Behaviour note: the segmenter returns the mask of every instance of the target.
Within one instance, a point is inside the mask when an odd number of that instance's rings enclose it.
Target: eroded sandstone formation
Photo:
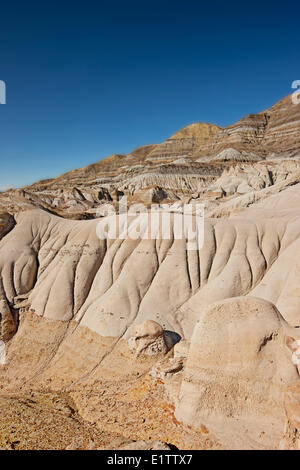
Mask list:
[[[299,371],[288,343],[300,338],[299,252],[300,234],[300,159],[299,125],[300,108],[287,97],[268,110],[248,117],[225,129],[209,124],[196,123],[180,131],[161,144],[142,147],[127,155],[115,155],[95,164],[19,190],[12,189],[0,194],[0,338],[5,344],[5,363],[0,365],[0,447],[18,448],[38,447],[36,439],[26,442],[26,433],[15,415],[6,410],[8,395],[22,413],[37,416],[41,406],[46,406],[40,422],[42,427],[61,401],[59,422],[69,423],[72,435],[58,438],[57,448],[104,448],[99,441],[99,428],[105,435],[105,448],[166,448],[170,445],[183,449],[198,448],[299,448]],[[99,237],[105,227],[122,218],[124,209],[128,208],[132,225],[139,226],[152,203],[160,214],[170,214],[170,234],[167,238],[158,233],[150,239],[115,236]],[[187,238],[176,238],[176,215],[189,202],[192,218],[196,219],[198,203],[205,204],[204,241],[187,250]],[[10,426],[15,419],[21,440],[13,440]],[[41,448],[56,448],[52,434],[46,433],[49,443],[41,442]]]
[[[264,300],[249,296],[230,299],[212,304],[204,311],[196,326],[191,340],[191,344],[180,390],[179,403],[176,410],[176,418],[195,427],[203,425],[212,430],[227,447],[232,449],[251,448],[275,448],[280,439],[285,419],[285,415],[282,403],[282,397],[286,387],[298,378],[298,372],[285,348],[284,339],[291,329],[274,306]],[[296,328],[293,334],[297,334]]]

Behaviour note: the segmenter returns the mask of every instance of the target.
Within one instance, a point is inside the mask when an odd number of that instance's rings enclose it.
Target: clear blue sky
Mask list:
[[[160,142],[179,129],[195,121],[211,122],[225,126],[237,120],[246,114],[263,110],[291,92],[291,82],[300,78],[300,51],[299,2],[289,1],[279,3],[264,1],[239,2],[163,1],[149,1],[75,2],[61,0],[49,2],[16,1],[2,2],[0,34],[0,80],[5,80],[7,87],[7,105],[0,105],[0,186],[20,186],[43,178],[52,177],[73,168],[84,166],[114,153],[127,153],[139,145]]]

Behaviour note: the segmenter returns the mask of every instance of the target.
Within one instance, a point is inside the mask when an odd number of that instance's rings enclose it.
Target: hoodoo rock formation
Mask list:
[[[0,193],[0,338],[5,344],[5,363],[0,363],[0,448],[167,448],[171,445],[180,449],[239,448],[264,449],[299,448],[299,368],[287,339],[300,340],[300,270],[298,253],[300,249],[300,107],[287,97],[266,111],[251,115],[226,128],[200,123],[192,124],[160,144],[141,147],[127,155],[114,155],[100,162],[24,188]],[[159,213],[169,216],[169,236],[165,238],[159,230],[152,238],[111,235],[110,225],[120,221],[127,208],[134,228],[140,227],[152,204]],[[191,219],[195,222],[198,216],[198,203],[204,204],[203,241],[189,250],[187,236],[176,237],[176,213],[189,203]],[[54,413],[65,432],[55,437]],[[37,421],[45,431],[41,440],[35,438]],[[28,416],[26,431],[18,416]],[[98,236],[105,226],[108,230],[107,238]]]

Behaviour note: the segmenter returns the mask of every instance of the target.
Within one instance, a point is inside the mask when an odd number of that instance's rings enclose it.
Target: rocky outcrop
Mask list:
[[[178,132],[161,144],[140,147],[127,155],[116,154],[94,164],[64,174],[57,178],[38,182],[26,188],[0,193],[0,208],[13,214],[17,212],[34,208],[41,208],[57,215],[72,219],[87,219],[96,217],[100,205],[110,202],[117,208],[119,199],[126,195],[129,204],[141,202],[147,205],[162,202],[187,201],[191,198],[206,202],[208,206],[215,205],[230,198],[260,190],[264,187],[275,183],[278,170],[281,166],[281,179],[293,176],[293,167],[299,165],[300,149],[299,133],[300,113],[300,105],[293,104],[291,96],[285,98],[266,111],[245,117],[235,124],[222,129],[214,124],[198,123],[191,124]],[[235,175],[229,172],[240,173]]]
[[[5,322],[12,327],[5,328],[10,334],[17,322],[15,317],[19,308],[27,308],[48,319],[63,321],[75,320],[79,323],[104,336],[123,336],[130,326],[149,320],[158,321],[165,329],[176,332],[185,338],[190,339],[200,311],[212,302],[230,297],[253,293],[276,304],[285,319],[295,326],[299,325],[299,298],[296,294],[298,282],[298,264],[294,254],[299,245],[300,221],[297,202],[300,188],[299,184],[287,189],[277,196],[277,207],[282,208],[276,213],[272,195],[270,201],[271,213],[258,208],[256,212],[248,209],[242,216],[228,219],[207,219],[204,226],[204,244],[193,250],[186,250],[186,239],[175,239],[171,231],[171,239],[99,239],[97,233],[100,225],[107,224],[106,218],[87,221],[67,221],[42,211],[23,212],[16,216],[17,226],[0,241],[0,260],[1,274],[0,283],[2,326]],[[132,215],[137,222],[143,215]],[[266,209],[268,199],[264,199]]]
[[[61,416],[75,432],[68,440],[59,436],[59,449],[99,448],[98,435],[94,428],[76,423],[78,415],[98,428],[105,429],[105,448],[161,448],[167,441],[180,448],[299,448],[299,372],[287,347],[287,338],[298,338],[300,325],[299,264],[297,254],[300,249],[300,212],[299,105],[293,105],[289,96],[265,112],[249,116],[227,128],[198,123],[186,127],[161,144],[141,147],[127,155],[114,155],[94,164],[19,190],[0,193],[0,340],[4,341],[0,363],[0,405],[4,411],[10,394],[50,393],[50,400],[66,396],[77,406]],[[178,238],[176,222],[188,202],[190,219],[195,222],[205,207],[205,222],[199,239],[190,248],[187,232]],[[167,218],[170,231],[166,238],[159,229],[148,239],[139,232],[153,203],[158,216]],[[128,207],[131,234],[113,233],[114,224],[122,221]],[[39,403],[48,403],[43,424],[57,407],[39,396],[37,406],[33,405],[34,420],[41,409]],[[18,419],[8,406],[3,430],[9,432],[12,421],[23,432]],[[24,408],[18,396],[14,406],[23,413]],[[15,441],[5,444],[0,433],[0,447],[15,446]]]
[[[256,114],[250,114],[236,123],[221,130],[209,141],[199,149],[199,155],[216,155],[223,150],[227,148],[233,148],[239,151],[244,151],[256,154],[262,158],[273,157],[289,157],[299,156],[299,125],[300,127],[299,115],[300,105],[293,103],[291,96],[288,96],[277,103],[269,109]]]
[[[182,381],[178,406],[176,410],[176,419],[196,428],[203,425],[211,431],[230,449],[277,448],[280,439],[285,418],[282,402],[282,395],[286,386],[298,378],[298,372],[284,346],[285,335],[290,332],[290,328],[273,305],[260,299],[249,297],[238,297],[210,305],[203,313],[194,331]],[[298,334],[296,328],[293,333]]]
[[[150,356],[162,354],[166,354],[172,345],[168,338],[164,332],[163,328],[157,322],[150,320],[146,320],[143,324],[137,325],[132,329],[128,343],[130,350],[134,352],[137,356],[141,355],[148,355]]]
[[[14,227],[15,223],[14,219],[10,214],[1,212],[3,213],[0,213],[0,240]]]
[[[202,123],[194,123],[184,128],[176,133],[164,142],[162,144],[156,145],[154,149],[147,155],[147,161],[173,159],[190,155],[197,149],[209,141],[220,131],[220,127],[212,124]]]

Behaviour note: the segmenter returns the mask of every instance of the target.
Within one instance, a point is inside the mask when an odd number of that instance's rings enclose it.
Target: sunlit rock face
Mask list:
[[[191,198],[205,202],[209,210],[230,198],[249,194],[283,182],[299,170],[300,144],[300,104],[293,104],[292,96],[288,96],[267,110],[257,114],[251,114],[232,125],[225,128],[205,123],[194,123],[177,132],[164,142],[140,147],[127,155],[115,154],[94,164],[63,174],[57,178],[41,181],[19,190],[10,190],[0,194],[0,206],[12,213],[37,207],[70,219],[87,219],[96,217],[98,209],[104,204],[109,203],[116,208],[121,198],[126,195],[129,204],[140,202],[146,205],[154,203],[181,201],[188,202]]]
[[[62,399],[61,429],[82,429],[84,440],[75,435],[57,436],[59,448],[101,447],[94,428],[100,429],[107,448],[141,447],[146,442],[172,444],[179,448],[299,448],[299,368],[293,361],[295,352],[288,348],[289,338],[298,339],[300,322],[299,268],[300,232],[300,149],[299,134],[300,108],[287,97],[268,110],[245,118],[226,128],[200,123],[191,124],[160,144],[141,147],[127,155],[114,155],[100,162],[24,188],[0,193],[0,336],[3,360],[0,365],[0,407],[8,430],[11,422],[22,431],[7,405],[7,395],[18,393],[14,406],[28,417],[28,396],[34,395],[32,416],[51,421],[57,403]],[[157,229],[148,237],[116,233],[111,229],[128,215],[133,232],[146,221],[151,209],[168,218],[168,235]],[[186,209],[193,223],[205,209],[201,238],[191,245],[186,231],[178,238],[176,221]],[[93,427],[78,426],[79,416]],[[0,431],[0,448],[7,444]],[[70,414],[65,400],[72,400]],[[100,236],[106,226],[110,235]]]
[[[178,420],[195,427],[204,425],[219,437],[226,446],[233,449],[262,448],[276,448],[280,440],[285,420],[282,398],[286,387],[298,378],[298,372],[285,347],[284,338],[292,331],[300,337],[300,332],[288,325],[273,304],[255,297],[245,296],[214,303],[205,309],[194,330],[181,386],[176,414]]]

